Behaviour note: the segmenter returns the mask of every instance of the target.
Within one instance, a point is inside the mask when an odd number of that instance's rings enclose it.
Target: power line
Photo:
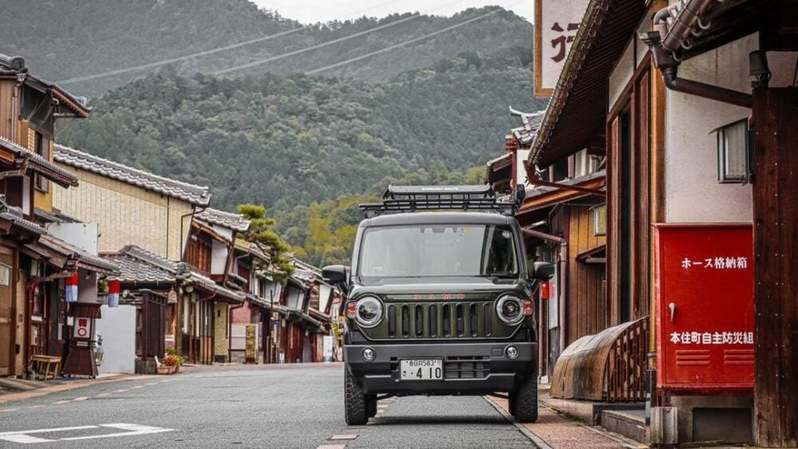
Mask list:
[[[244,64],[217,71],[212,74],[216,75],[220,75],[260,65],[322,48],[367,34],[385,29],[408,21],[423,17],[421,14],[417,13],[410,16],[351,34],[304,48],[254,61]],[[435,10],[440,9],[461,2],[458,0],[435,8]]]
[[[482,19],[501,11],[502,10],[495,10],[464,21],[424,35],[414,38],[374,51],[342,61],[305,72],[305,74],[310,75],[331,69],[364,59],[402,47],[409,44],[413,43],[441,34]]]
[[[278,38],[298,32],[312,26],[313,25],[304,25],[270,35],[260,37],[224,46],[166,59],[144,64],[113,70],[90,75],[75,77],[55,82],[58,84],[68,84],[86,81],[137,71],[158,67],[164,65],[208,55],[224,51],[242,47],[252,44]],[[363,13],[392,2],[393,1],[386,1],[360,11]]]
[[[367,34],[384,29],[412,20],[422,17],[424,17],[417,13],[416,14],[391,22],[348,35],[300,49],[243,64],[214,72],[214,75],[220,75],[264,64],[270,62],[282,59],[322,48],[351,39]]]

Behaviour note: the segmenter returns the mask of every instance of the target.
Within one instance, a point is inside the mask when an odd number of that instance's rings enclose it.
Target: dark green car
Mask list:
[[[529,273],[520,228],[512,213],[515,203],[496,201],[491,190],[483,186],[459,186],[455,187],[389,187],[382,204],[361,205],[367,216],[359,225],[350,269],[342,266],[324,267],[323,277],[341,286],[347,295],[344,339],[346,423],[352,425],[363,424],[377,413],[377,400],[394,395],[508,395],[512,415],[520,422],[531,422],[537,419],[537,342],[531,297],[537,287],[535,278],[546,279],[552,275],[550,264],[539,264]]]

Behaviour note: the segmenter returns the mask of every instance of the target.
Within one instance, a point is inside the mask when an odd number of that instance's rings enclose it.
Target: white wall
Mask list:
[[[226,264],[228,257],[228,247],[223,243],[213,239],[212,245],[211,274],[225,274],[224,272]]]
[[[99,368],[100,373],[135,373],[135,335],[136,307],[129,305],[123,305],[113,308],[103,305],[101,309],[102,319],[96,321],[96,333],[102,336],[103,342],[103,361]]]
[[[710,131],[719,127],[750,116],[750,109],[727,104],[667,89],[666,93],[665,136],[665,213],[667,222],[752,222],[752,190],[750,185],[732,184],[720,184],[717,179],[717,160],[716,135]],[[704,82],[744,92],[750,92],[750,80],[748,76],[748,53],[757,47],[757,38],[753,35],[685,61],[679,68],[679,77]]]

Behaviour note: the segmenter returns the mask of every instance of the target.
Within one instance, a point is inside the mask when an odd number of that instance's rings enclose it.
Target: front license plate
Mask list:
[[[443,363],[441,359],[421,359],[417,360],[400,360],[400,380],[443,380]]]

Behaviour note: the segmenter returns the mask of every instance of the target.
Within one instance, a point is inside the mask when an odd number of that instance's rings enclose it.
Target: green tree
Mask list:
[[[273,230],[274,220],[266,216],[266,209],[263,205],[249,204],[242,204],[238,206],[238,212],[250,221],[250,227],[244,234],[244,238],[248,241],[261,244],[266,246],[272,250],[272,264],[278,268],[280,272],[274,274],[276,279],[283,281],[295,270],[290,251],[291,247]]]

